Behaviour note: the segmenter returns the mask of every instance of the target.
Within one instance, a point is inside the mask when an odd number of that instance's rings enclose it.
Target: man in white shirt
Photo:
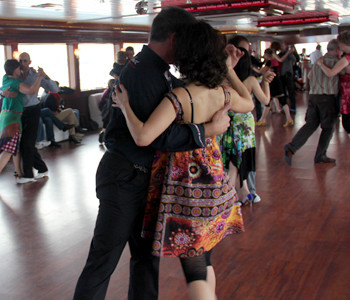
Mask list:
[[[24,95],[23,101],[24,110],[21,118],[23,131],[22,132],[20,147],[23,165],[23,177],[17,179],[17,183],[23,183],[32,182],[38,179],[48,176],[48,168],[35,147],[35,145],[39,123],[41,108],[40,102],[37,97],[37,93],[30,95]],[[30,86],[33,84],[37,77],[37,73],[32,70],[30,66],[31,62],[29,54],[25,52],[20,54],[19,60],[22,74],[21,73],[21,78],[24,83]],[[58,85],[46,75],[42,79],[40,86],[49,91],[56,93],[58,92]],[[39,172],[34,177],[33,168]]]
[[[316,50],[310,54],[310,60],[312,65],[316,63],[319,58],[323,56],[321,51],[321,47],[319,44],[316,46]]]

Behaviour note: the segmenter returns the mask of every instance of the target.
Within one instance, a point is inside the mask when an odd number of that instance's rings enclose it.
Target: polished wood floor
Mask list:
[[[293,158],[292,166],[286,166],[283,157],[283,145],[288,142],[304,122],[305,105],[307,98],[307,93],[299,95],[295,126],[285,129],[281,126],[285,120],[283,114],[270,114],[267,128],[257,128],[257,189],[262,199],[261,203],[243,209],[246,233],[226,238],[213,252],[213,263],[217,277],[217,294],[219,300],[291,299],[304,300],[345,300],[350,299],[350,164],[349,137],[339,123],[328,151],[329,156],[338,159],[335,165],[314,165],[313,159],[319,136],[319,129]],[[0,300],[71,300],[76,281],[85,262],[94,226],[98,205],[94,190],[95,186],[94,179],[96,168],[105,149],[97,143],[97,132],[86,136],[82,144],[77,146],[62,142],[62,149],[47,148],[40,151],[49,168],[50,177],[31,184],[16,185],[12,173],[13,165],[9,164],[0,176]],[[160,274],[160,300],[187,299],[186,288],[179,262],[175,259],[162,259]],[[107,299],[126,299],[128,276],[128,249],[126,249],[110,284]]]

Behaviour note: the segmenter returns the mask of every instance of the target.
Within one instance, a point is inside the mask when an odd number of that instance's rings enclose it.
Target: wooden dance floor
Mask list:
[[[302,300],[350,300],[350,140],[339,121],[327,155],[338,160],[336,164],[314,164],[313,159],[319,136],[319,129],[293,157],[292,166],[286,165],[283,158],[283,145],[288,142],[303,124],[308,93],[298,94],[298,108],[294,128],[282,128],[285,118],[283,114],[270,114],[267,128],[256,128],[257,148],[257,190],[262,199],[261,203],[243,208],[246,233],[228,237],[213,250],[212,260],[217,278],[217,294],[219,300],[291,299]],[[65,300],[72,299],[74,288],[87,256],[98,207],[98,200],[95,196],[95,174],[98,163],[104,152],[104,147],[98,144],[96,132],[87,135],[80,146],[71,145],[67,142],[61,143],[62,149],[46,148],[40,151],[49,168],[49,177],[30,184],[16,185],[13,175],[13,164],[9,164],[0,176],[0,300]],[[159,300],[187,299],[186,285],[178,259],[161,259]],[[106,300],[127,299],[129,251],[127,247],[110,283]]]

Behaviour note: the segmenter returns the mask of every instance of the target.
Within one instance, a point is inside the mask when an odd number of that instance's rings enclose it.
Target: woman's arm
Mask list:
[[[267,105],[270,101],[270,91],[269,84],[273,79],[275,77],[275,73],[269,71],[265,73],[262,80],[260,85],[258,81],[254,76],[252,76],[248,77],[243,83],[247,86],[248,90],[249,90],[254,93],[254,94],[259,101],[265,105]]]
[[[231,94],[230,109],[236,112],[241,113],[246,113],[252,111],[254,108],[254,104],[248,90],[238,77],[236,73],[233,68],[236,64],[242,55],[239,49],[230,44],[226,48],[228,55],[227,62],[226,60],[228,71],[227,76],[227,80],[231,87],[228,88]]]
[[[257,67],[252,65],[252,70],[256,73],[261,74],[261,69]]]
[[[6,98],[4,97],[9,98],[13,98],[17,97],[18,93],[13,91],[8,90],[11,88],[9,87],[8,87],[4,90],[2,90],[0,96]]]
[[[45,73],[44,74],[43,69],[39,68],[38,71],[38,75],[36,80],[32,86],[28,86],[28,85],[24,83],[20,83],[19,86],[19,91],[24,94],[36,94],[38,91],[40,87],[41,81]]]
[[[265,64],[262,68],[254,70],[257,72],[255,73],[262,74],[263,74],[271,69],[270,67]]]
[[[161,102],[153,112],[145,123],[141,122],[134,113],[130,105],[127,91],[122,84],[120,85],[121,93],[116,87],[116,95],[114,92],[112,98],[115,104],[111,106],[118,107],[122,110],[125,117],[127,125],[132,136],[137,146],[147,146],[151,144],[154,140],[164,132],[175,119],[176,113],[172,104],[166,97]]]
[[[272,54],[273,58],[282,63],[283,62],[286,60],[289,55],[289,54],[293,52],[292,48],[291,48],[281,57],[280,57],[276,54],[274,53]]]
[[[230,109],[236,112],[241,113],[247,113],[253,110],[254,108],[254,104],[252,100],[251,96],[248,90],[243,83],[242,83],[233,69],[228,70],[228,76],[227,78],[230,83],[232,88],[228,88],[231,94]]]
[[[332,68],[327,67],[323,62],[323,57],[318,60],[317,59],[317,64],[321,67],[322,71],[329,77],[330,77],[334,76],[338,74],[345,68],[349,65],[349,63],[346,57],[341,58]]]

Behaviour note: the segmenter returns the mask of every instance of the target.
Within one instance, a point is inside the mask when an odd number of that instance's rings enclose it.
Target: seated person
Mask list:
[[[48,108],[42,108],[39,123],[37,138],[36,147],[37,149],[41,149],[46,146],[60,148],[61,146],[55,141],[53,124],[54,126],[55,124],[57,128],[63,131],[66,131],[74,127],[74,125],[66,124],[59,120],[52,111]],[[45,124],[46,140],[45,142],[44,133],[44,128],[43,124]]]
[[[46,97],[46,98],[42,100],[42,107],[51,110],[56,118],[62,122],[69,125],[72,125],[70,129],[69,130],[69,141],[74,143],[76,144],[80,143],[84,135],[81,133],[76,132],[76,127],[78,131],[79,129],[79,122],[73,110],[70,108],[65,109],[61,110],[61,109],[58,103],[59,103],[60,98],[59,94],[55,93],[51,93],[49,92]]]
[[[109,121],[111,106],[112,108],[112,94],[114,91],[114,86],[118,84],[120,75],[122,70],[128,62],[128,57],[126,51],[119,51],[117,54],[117,62],[113,63],[113,68],[110,72],[110,75],[115,78],[109,80],[107,89],[104,91],[99,103],[98,106],[101,111],[102,115],[103,123],[103,127],[99,134],[99,143],[102,143],[104,138],[104,133]]]
[[[99,134],[99,143],[103,142],[104,133],[109,121],[112,102],[112,93],[114,92],[115,80],[116,79],[110,79],[108,82],[108,86],[103,93],[99,102],[98,105],[102,115],[102,119],[103,123],[101,132]]]

